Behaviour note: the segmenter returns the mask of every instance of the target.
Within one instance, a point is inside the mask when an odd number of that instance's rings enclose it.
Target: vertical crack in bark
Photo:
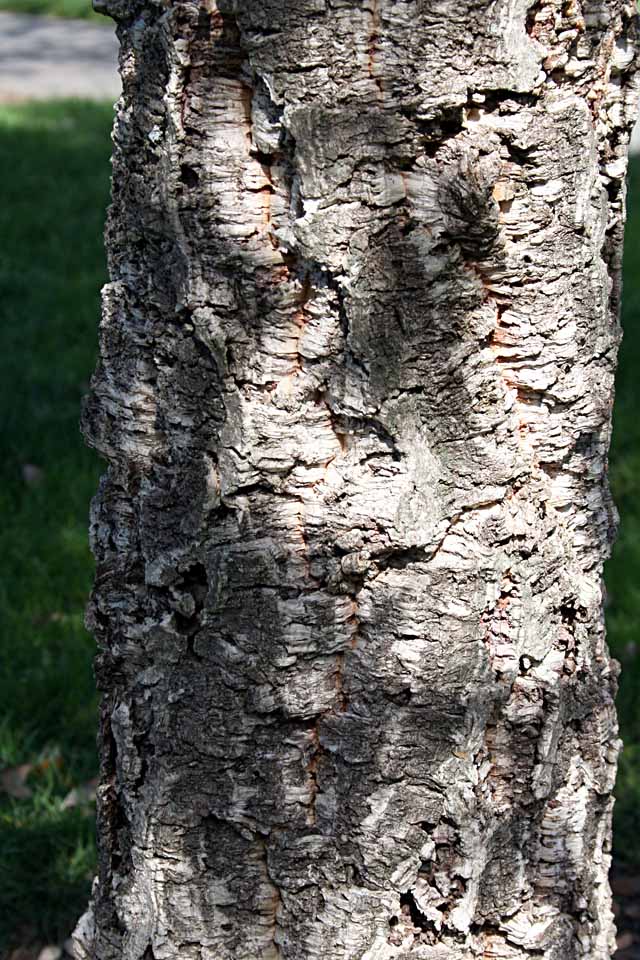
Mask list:
[[[270,960],[279,960],[282,956],[279,943],[279,925],[278,916],[283,906],[282,895],[280,889],[270,873],[269,866],[269,853],[266,841],[257,835],[256,839],[260,846],[262,853],[262,862],[264,873],[264,881],[273,889],[272,902],[272,926],[270,938],[274,948],[274,953]]]
[[[318,768],[322,757],[325,752],[320,740],[319,719],[315,724],[311,732],[312,752],[307,767],[307,773],[309,784],[309,806],[307,822],[313,828],[317,822],[317,799],[320,788],[318,776]]]
[[[374,83],[378,92],[377,96],[378,102],[382,102],[384,96],[383,83],[376,57],[377,49],[379,43],[382,26],[381,7],[384,0],[371,0],[371,31],[369,35],[367,46],[368,64],[368,74],[370,78]]]

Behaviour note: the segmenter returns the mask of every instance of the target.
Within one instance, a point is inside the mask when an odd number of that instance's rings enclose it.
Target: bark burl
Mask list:
[[[124,89],[114,127],[113,201],[106,230],[111,280],[105,289],[100,359],[85,414],[85,434],[109,463],[91,517],[97,576],[88,619],[100,648],[96,670],[102,695],[99,872],[92,905],[75,932],[79,953],[94,960],[576,960],[606,960],[614,947],[609,885],[611,792],[619,743],[613,701],[616,674],[604,640],[601,569],[616,525],[606,477],[618,320],[626,151],[635,108],[635,12],[625,0],[108,0],[104,9],[118,21]]]

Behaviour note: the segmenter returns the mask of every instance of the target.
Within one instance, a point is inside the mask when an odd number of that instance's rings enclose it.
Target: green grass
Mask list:
[[[92,564],[87,544],[87,510],[100,470],[96,457],[84,446],[78,427],[80,403],[94,365],[100,287],[106,277],[101,235],[108,196],[111,106],[62,102],[0,107],[0,181],[4,187],[0,211],[0,406],[4,449],[0,464],[0,705],[0,768],[30,762],[38,767],[30,779],[33,798],[17,800],[0,793],[0,953],[16,935],[50,940],[67,935],[87,895],[95,855],[91,812],[61,809],[61,800],[72,787],[95,776],[96,699],[91,667],[93,644],[83,626],[83,611],[92,578]],[[39,482],[27,484],[22,476],[25,463],[41,470]]]
[[[5,448],[0,463],[0,625],[0,768],[33,762],[30,799],[11,799],[0,793],[0,957],[9,944],[32,939],[52,943],[66,936],[86,901],[95,858],[91,812],[61,807],[67,790],[95,775],[96,698],[91,670],[93,643],[82,627],[83,610],[93,572],[87,544],[87,511],[100,469],[95,457],[84,446],[77,427],[81,399],[94,364],[99,288],[105,278],[101,236],[108,191],[111,107],[84,103],[42,103],[0,108],[0,178],[4,193],[0,211],[0,312],[0,407]],[[623,663],[619,708],[625,746],[617,792],[615,847],[618,856],[640,867],[640,657],[637,621],[640,614],[640,431],[638,369],[640,365],[640,163],[635,159],[631,172],[623,318],[626,331],[619,370],[611,477],[622,520],[619,540],[607,568],[609,637],[614,652]],[[23,465],[32,463],[42,471],[41,482],[29,486],[23,478]]]
[[[22,13],[50,15],[71,18],[90,19],[105,23],[112,22],[104,17],[95,13],[92,8],[91,0],[0,0],[0,10]]]
[[[623,306],[622,315],[624,334],[618,368],[610,474],[613,493],[621,518],[619,534],[612,556],[606,567],[606,580],[609,597],[607,616],[609,641],[613,654],[621,661],[622,669],[618,706],[622,736],[625,744],[621,760],[616,793],[617,799],[614,820],[614,848],[618,857],[640,868],[640,516],[640,393],[638,373],[640,369],[640,156],[631,159],[628,187],[629,206],[625,245]]]

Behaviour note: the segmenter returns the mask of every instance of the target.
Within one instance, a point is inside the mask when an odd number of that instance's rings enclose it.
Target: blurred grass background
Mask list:
[[[627,200],[628,208],[625,242],[622,320],[624,335],[619,357],[614,414],[614,426],[610,462],[610,480],[614,497],[621,519],[617,542],[605,569],[605,579],[608,593],[607,622],[609,644],[613,654],[623,665],[617,702],[624,749],[621,756],[617,783],[614,819],[614,853],[619,860],[628,862],[640,873],[640,641],[638,626],[640,614],[640,380],[638,375],[640,368],[640,156],[630,157]]]
[[[85,447],[78,428],[79,410],[95,360],[100,287],[106,279],[102,235],[109,188],[112,106],[74,101],[0,106],[0,180],[4,199],[0,207],[0,313],[0,409],[4,454],[0,462],[0,698],[0,770],[31,763],[34,768],[24,786],[33,794],[21,799],[0,792],[0,953],[10,942],[57,942],[68,936],[88,893],[95,857],[92,807],[62,807],[69,790],[96,775],[96,698],[92,673],[93,642],[83,628],[83,611],[92,578],[92,563],[87,542],[88,502],[95,492],[100,468],[96,456]]]
[[[93,573],[87,542],[88,504],[96,489],[100,467],[94,454],[85,448],[78,429],[80,403],[94,365],[99,311],[99,289],[106,278],[102,234],[109,184],[111,105],[59,101],[0,106],[0,178],[4,192],[0,221],[3,248],[0,257],[0,403],[5,451],[0,466],[0,508],[4,521],[0,534],[0,772],[26,763],[31,767],[22,798],[0,791],[0,957],[13,944],[35,941],[54,943],[65,939],[87,900],[95,861],[93,808],[64,805],[69,792],[96,773],[95,736],[97,706],[91,669],[93,644],[83,627],[83,612]],[[624,338],[618,377],[610,478],[623,523],[613,557],[607,566],[609,641],[623,668],[618,704],[625,747],[618,780],[614,835],[615,857],[640,871],[640,657],[636,624],[640,611],[640,423],[637,369],[640,362],[640,156],[631,161],[623,307]],[[86,0],[0,0],[0,8],[67,13],[88,12]]]
[[[110,22],[104,17],[95,13],[92,8],[90,0],[0,0],[0,10],[32,14],[42,14],[79,19],[89,19],[102,22],[106,24]]]

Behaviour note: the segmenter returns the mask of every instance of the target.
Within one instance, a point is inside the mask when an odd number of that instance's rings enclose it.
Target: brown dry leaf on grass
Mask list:
[[[16,799],[26,799],[32,796],[32,790],[26,783],[27,778],[34,769],[34,764],[23,764],[3,770],[0,774],[0,790],[3,792]],[[20,960],[12,955],[8,960]]]
[[[6,768],[0,773],[0,793],[4,792],[11,797],[17,799],[29,799],[33,794],[33,790],[27,785],[27,780],[32,773],[43,774],[52,764],[61,769],[63,763],[62,758],[57,754],[42,758],[38,763],[26,763]]]
[[[61,805],[62,810],[81,806],[87,806],[95,801],[98,778],[96,777],[83,784],[73,788],[64,798]]]

